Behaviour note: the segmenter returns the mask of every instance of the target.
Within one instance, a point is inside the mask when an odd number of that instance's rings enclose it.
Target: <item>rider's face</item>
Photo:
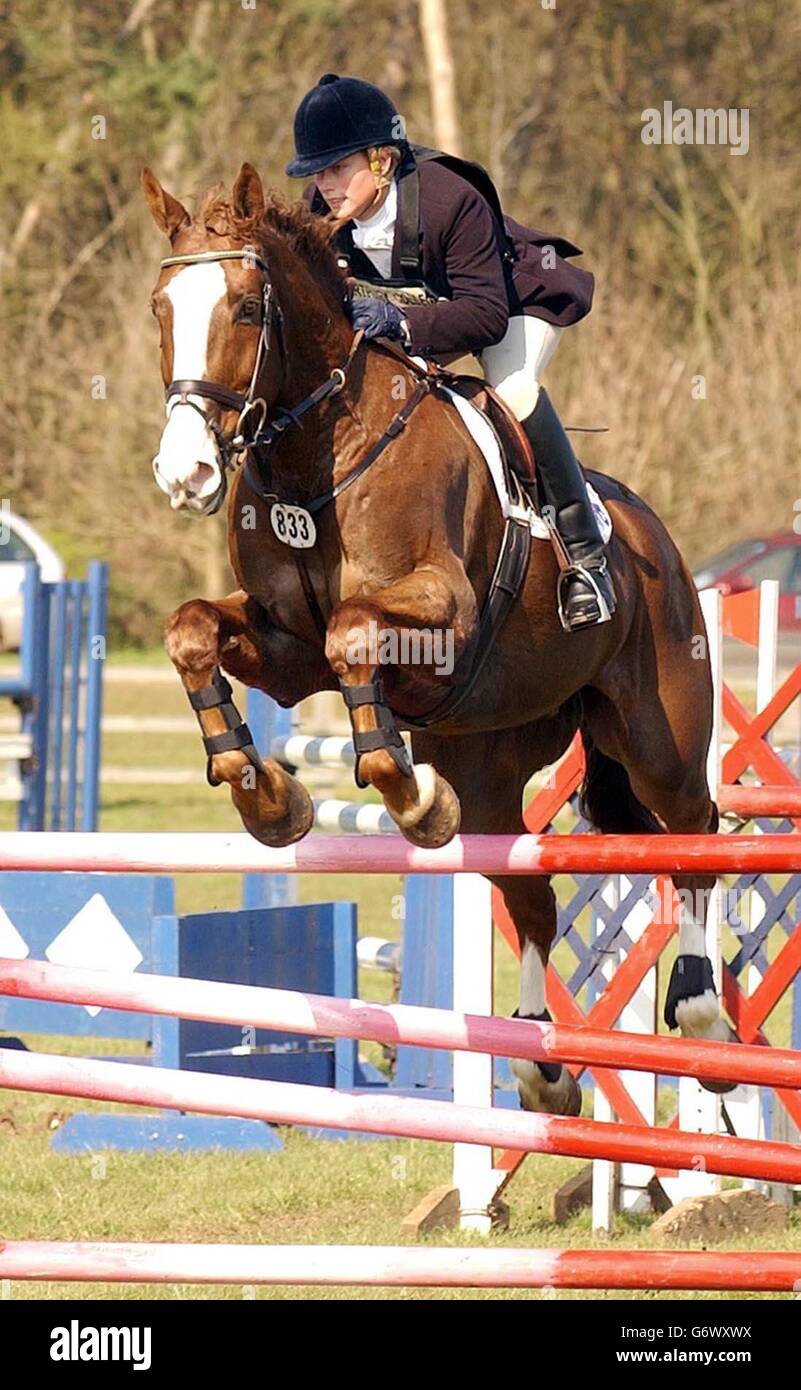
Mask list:
[[[346,157],[316,175],[316,182],[321,194],[332,211],[342,219],[359,218],[378,208],[385,195],[384,189],[380,198],[376,198],[376,182],[366,154],[361,151]]]

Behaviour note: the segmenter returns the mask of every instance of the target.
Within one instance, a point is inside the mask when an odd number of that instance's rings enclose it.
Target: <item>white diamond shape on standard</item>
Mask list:
[[[101,894],[94,894],[48,946],[45,955],[52,963],[109,971],[133,972],[143,959],[141,952]],[[100,1007],[86,1005],[86,1010],[92,1017],[102,1011]]]
[[[29,948],[21,935],[8,916],[4,908],[0,904],[0,955],[8,959],[25,959],[29,954]]]

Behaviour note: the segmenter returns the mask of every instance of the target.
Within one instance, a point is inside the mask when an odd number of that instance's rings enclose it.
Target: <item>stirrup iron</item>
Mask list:
[[[586,627],[597,626],[611,620],[612,612],[595,576],[596,573],[606,574],[608,568],[605,555],[598,563],[590,567],[581,562],[572,562],[560,572],[557,583],[557,597],[558,615],[563,629],[570,632]],[[580,576],[593,592],[598,606],[599,617],[586,622],[568,623],[564,600],[568,581],[575,576]]]

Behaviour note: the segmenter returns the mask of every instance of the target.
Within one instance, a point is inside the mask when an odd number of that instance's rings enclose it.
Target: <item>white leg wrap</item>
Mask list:
[[[676,1017],[682,1034],[687,1037],[710,1040],[728,1040],[730,1031],[720,1015],[719,1003],[715,991],[707,989],[703,994],[678,1003],[676,1007]],[[705,928],[706,906],[700,910],[686,901],[686,892],[680,892],[680,915],[679,954],[703,957],[707,955]]]
[[[576,1082],[566,1067],[560,1067],[557,1079],[549,1082],[536,1062],[513,1058],[509,1064],[518,1084],[518,1090],[523,1107],[530,1111],[560,1114],[575,1113],[580,1104],[580,1093]],[[540,1015],[545,1011],[545,970],[540,953],[533,941],[525,941],[521,955],[520,999],[519,1016]]]

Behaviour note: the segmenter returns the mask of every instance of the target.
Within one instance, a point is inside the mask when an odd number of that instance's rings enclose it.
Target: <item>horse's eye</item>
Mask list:
[[[253,322],[258,321],[261,304],[260,300],[254,296],[246,296],[241,303],[237,315],[240,320]]]

